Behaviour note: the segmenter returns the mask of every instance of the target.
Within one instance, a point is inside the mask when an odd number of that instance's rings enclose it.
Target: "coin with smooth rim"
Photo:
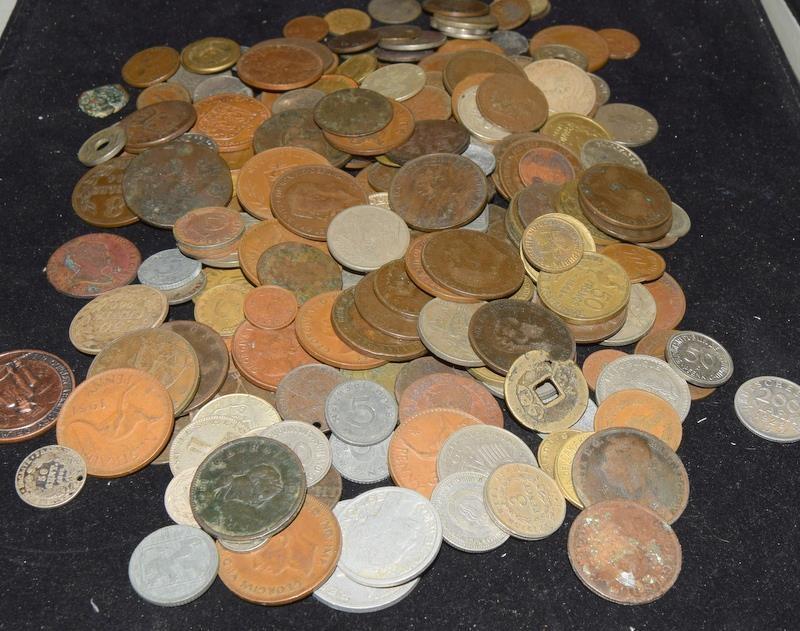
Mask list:
[[[791,443],[800,440],[800,386],[793,382],[779,377],[763,376],[748,380],[739,387],[734,398],[734,406],[737,417],[750,432],[769,441],[781,443]]]

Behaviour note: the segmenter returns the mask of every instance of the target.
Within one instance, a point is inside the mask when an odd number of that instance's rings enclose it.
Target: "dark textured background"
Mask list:
[[[674,589],[653,605],[631,608],[611,604],[590,593],[573,574],[566,553],[566,535],[577,511],[569,507],[564,527],[546,541],[528,543],[512,540],[498,550],[474,557],[445,546],[410,598],[385,612],[360,617],[332,611],[312,599],[272,610],[240,602],[218,580],[202,598],[179,609],[162,609],[142,602],[126,579],[129,554],[146,534],[169,523],[161,498],[170,476],[168,467],[155,467],[116,481],[91,478],[77,500],[60,509],[40,511],[23,504],[15,495],[13,479],[17,465],[30,450],[56,440],[53,432],[28,443],[0,446],[0,627],[177,629],[240,628],[542,628],[555,629],[798,628],[798,526],[800,445],[775,445],[749,434],[734,416],[733,395],[741,381],[769,373],[800,381],[798,166],[800,162],[800,105],[798,88],[756,0],[557,1],[547,20],[525,25],[524,34],[557,22],[629,28],[642,39],[642,51],[630,62],[612,62],[599,72],[611,85],[614,101],[630,101],[653,111],[662,128],[654,143],[638,150],[652,172],[694,219],[691,234],[665,253],[669,270],[684,286],[689,307],[682,328],[706,332],[726,344],[737,364],[734,379],[711,398],[693,405],[680,451],[693,486],[688,509],[674,527],[683,547],[683,570]],[[103,121],[84,116],[76,106],[81,90],[118,80],[123,60],[142,48],[163,43],[179,48],[204,35],[225,35],[247,44],[278,35],[287,19],[305,13],[323,13],[342,4],[334,0],[183,2],[144,0],[136,2],[19,0],[0,47],[0,240],[0,350],[29,347],[46,349],[66,358],[81,381],[90,361],[71,347],[67,333],[71,318],[85,302],[56,294],[42,272],[50,253],[67,239],[92,230],[72,214],[70,192],[85,169],[75,157],[82,140],[122,115]],[[136,242],[144,257],[173,245],[170,232],[137,225],[117,231]],[[535,449],[539,440],[507,418],[506,425]],[[191,317],[189,307],[171,308],[171,319]],[[346,485],[344,497],[352,497],[364,487]]]

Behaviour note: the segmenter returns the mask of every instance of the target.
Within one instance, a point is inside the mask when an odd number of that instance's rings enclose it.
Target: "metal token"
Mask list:
[[[151,286],[162,291],[168,291],[182,286],[191,281],[199,275],[202,269],[201,263],[185,256],[177,248],[160,251],[144,260],[139,267],[137,275],[141,284]]]
[[[373,134],[383,129],[391,122],[393,114],[392,106],[386,97],[372,90],[357,88],[340,90],[329,94],[319,101],[314,110],[314,118],[319,127],[331,133],[344,136],[363,136]]]
[[[238,43],[228,38],[220,37],[207,37],[188,44],[181,52],[181,62],[184,67],[193,72],[203,74],[211,74],[223,71],[235,65],[240,55],[240,47]]]
[[[371,0],[368,5],[367,10],[372,17],[374,19],[385,24],[403,24],[415,20],[421,14],[421,8],[418,0]]]
[[[126,135],[125,149],[131,153],[140,153],[147,149],[166,144],[189,130],[197,119],[197,112],[190,102],[174,101],[156,102],[132,113],[127,116],[120,122],[120,126],[124,127]]]
[[[372,484],[389,478],[388,451],[391,436],[376,444],[365,446],[352,445],[341,440],[334,434],[330,438],[330,447],[332,455],[332,463],[341,476],[349,481],[361,484]]]
[[[528,50],[528,40],[524,35],[512,30],[497,30],[492,35],[491,42],[496,44],[502,48],[506,55],[520,55],[525,54]]]
[[[121,110],[126,106],[129,100],[129,95],[126,89],[120,84],[109,84],[90,89],[81,93],[78,100],[79,108],[85,113],[96,118],[104,118]]]
[[[623,103],[611,103],[600,106],[595,115],[595,120],[603,126],[611,135],[613,140],[627,147],[636,147],[644,145],[652,141],[658,133],[659,126],[657,120],[647,110],[635,105]]]
[[[614,163],[636,169],[646,174],[648,170],[640,157],[630,149],[620,143],[602,138],[594,138],[588,140],[581,146],[580,155],[583,166],[587,169],[597,164],[604,163]]]
[[[261,436],[274,439],[286,445],[297,455],[301,462],[306,476],[307,486],[311,487],[321,481],[327,474],[331,466],[331,449],[325,436],[320,430],[305,422],[288,420],[251,431],[247,436]]]
[[[655,321],[657,313],[656,303],[651,294],[639,283],[632,283],[631,292],[625,322],[620,330],[612,336],[599,343],[604,346],[624,346],[635,343],[649,332]]]
[[[470,131],[471,135],[486,143],[493,144],[509,136],[510,132],[488,120],[481,112],[477,104],[477,97],[479,86],[473,85],[458,94],[454,109],[458,119]]]
[[[236,77],[225,75],[221,75],[208,78],[198,84],[193,93],[192,98],[195,103],[205,98],[219,94],[240,94],[249,97],[253,97],[253,90]]]
[[[665,355],[668,363],[688,382],[697,386],[708,388],[720,386],[729,380],[733,373],[733,362],[729,352],[718,342],[709,336],[696,332],[683,331],[673,334],[668,340],[665,350]]]
[[[425,85],[426,79],[424,70],[413,64],[399,63],[385,66],[370,73],[361,83],[362,89],[371,90],[386,97],[402,102],[412,97],[422,90]]]
[[[407,225],[398,214],[383,208],[366,205],[358,205],[342,211],[330,222],[327,232],[327,244],[332,256],[342,265],[355,271],[368,272],[379,268],[386,263],[403,257],[410,242],[410,233]]]
[[[258,261],[257,270],[259,282],[263,285],[276,285],[292,292],[300,306],[313,297],[323,293],[341,289],[341,269],[333,259],[319,249],[303,243],[284,242],[272,246],[262,253]]]
[[[139,88],[143,88],[167,80],[180,68],[180,57],[178,51],[172,48],[164,46],[157,46],[139,51],[126,61],[121,70],[122,79],[129,85]]]
[[[248,393],[230,393],[218,396],[204,405],[193,415],[192,422],[198,422],[206,417],[219,416],[233,419],[238,422],[244,423],[249,431],[267,428],[281,422],[281,417],[273,405],[261,398]]]
[[[470,304],[456,303],[437,298],[428,302],[420,312],[418,326],[420,338],[427,348],[435,355],[445,361],[459,366],[472,367],[482,366],[484,362],[475,352],[470,342],[468,334],[470,322],[474,313],[485,303],[481,302]]]
[[[308,487],[307,494],[317,498],[322,503],[330,509],[333,509],[340,500],[342,492],[342,477],[334,467],[330,467],[328,472],[323,479],[316,484]]]
[[[532,62],[524,68],[524,72],[530,81],[544,93],[551,113],[571,112],[583,115],[587,115],[594,109],[597,93],[593,82],[586,72],[572,63],[559,59],[543,59]]]
[[[109,161],[121,152],[125,146],[126,142],[126,132],[123,126],[116,124],[95,133],[86,140],[78,151],[78,158],[80,162],[87,166],[95,166]]]
[[[326,419],[331,430],[338,438],[353,445],[363,446],[376,444],[389,437],[397,423],[398,408],[393,395],[380,385],[370,381],[356,380],[342,383],[333,388],[326,399],[325,408]]]
[[[496,427],[484,425],[472,425],[459,430],[450,436],[441,448],[437,457],[437,475],[441,481],[454,473],[469,472],[487,476],[500,465],[511,463],[522,463],[538,467],[536,459],[529,447],[520,439],[509,431]]]
[[[73,500],[84,486],[86,478],[86,466],[80,454],[65,446],[49,445],[40,448],[26,456],[17,469],[15,480],[16,491],[20,498],[29,505],[39,508],[53,508],[61,506]]]
[[[734,406],[738,418],[747,429],[756,435],[772,442],[787,443],[800,441],[800,386],[793,382],[779,377],[763,376],[751,379],[743,383],[736,392]]]

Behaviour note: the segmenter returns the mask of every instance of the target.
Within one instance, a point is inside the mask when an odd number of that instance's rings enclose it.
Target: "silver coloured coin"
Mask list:
[[[437,357],[449,363],[465,367],[478,367],[484,365],[482,360],[475,354],[468,337],[468,329],[470,320],[475,311],[486,303],[456,303],[438,298],[434,298],[425,304],[420,312],[418,322],[418,333],[423,344]]]
[[[314,597],[324,604],[336,610],[352,613],[366,613],[380,611],[396,604],[406,597],[417,585],[421,579],[417,578],[396,587],[380,588],[362,585],[350,579],[342,570],[337,567],[332,576],[313,593]],[[352,500],[341,500],[333,509],[334,515],[339,519],[343,510],[350,504]]]
[[[138,270],[137,275],[141,284],[151,286],[164,292],[184,286],[199,276],[202,270],[202,264],[198,261],[187,257],[176,248],[158,252],[144,260]]]
[[[515,31],[505,30],[497,30],[492,35],[490,41],[503,49],[506,55],[522,55],[528,53],[529,44],[529,40],[523,35]]]
[[[313,109],[317,104],[325,95],[323,91],[312,88],[298,88],[300,89],[291,90],[282,94],[274,101],[271,107],[272,115],[276,115],[282,112],[298,109]]]
[[[396,62],[404,55],[395,55],[395,53],[408,53],[412,57],[420,58],[426,56],[428,52],[441,46],[446,42],[446,38],[443,34],[432,31],[422,31],[413,38],[407,39],[381,39],[379,48],[376,53],[379,59],[384,59],[383,55],[394,58]],[[412,53],[419,53],[417,56]]]
[[[183,86],[188,91],[190,95],[194,93],[194,91],[198,84],[209,78],[211,76],[232,76],[232,72],[229,70],[212,75],[195,73],[187,70],[181,65],[173,76],[166,81],[169,83],[177,83]]]
[[[464,29],[454,28],[443,25],[436,20],[432,18],[430,23],[431,27],[439,31],[445,35],[454,39],[477,40],[489,39],[491,35],[490,31],[478,29]]]
[[[372,18],[379,22],[386,24],[402,24],[411,22],[420,16],[422,10],[418,0],[371,0],[367,7],[367,11]]]
[[[67,447],[58,445],[48,445],[34,451],[24,458],[17,470],[15,480],[16,491],[21,499],[29,505],[39,508],[53,508],[61,506],[73,500],[84,486],[87,474],[85,463],[79,453]]]
[[[652,141],[657,135],[659,128],[657,120],[650,112],[638,106],[625,103],[611,103],[600,106],[593,118],[608,131],[614,141],[629,147],[636,147],[644,145]]]
[[[247,422],[237,418],[222,416],[207,416],[199,420],[190,422],[180,433],[174,436],[170,450],[169,463],[171,471],[175,475],[188,468],[196,468],[215,448],[242,436],[251,429]]]
[[[190,468],[181,472],[170,481],[166,489],[164,499],[164,503],[166,511],[170,518],[177,524],[200,528],[192,513],[189,497],[190,486],[195,474],[196,468]]]
[[[364,278],[365,274],[361,274],[350,271],[342,268],[342,289],[344,290],[354,286]]]
[[[219,94],[241,94],[249,97],[253,97],[253,90],[236,77],[226,75],[207,77],[196,86],[193,93],[193,100],[195,103],[207,97]]]
[[[201,271],[200,275],[187,284],[177,288],[162,292],[167,297],[167,301],[169,305],[183,304],[191,300],[202,292],[205,288],[207,281],[205,273]]]
[[[355,380],[342,383],[333,388],[326,399],[325,412],[327,423],[333,433],[340,439],[353,445],[363,446],[376,444],[389,437],[397,424],[398,408],[393,394],[375,382],[363,380]]]
[[[632,344],[644,337],[650,330],[655,322],[657,311],[657,305],[651,293],[640,283],[632,283],[626,319],[621,329],[614,335],[600,342],[601,346],[617,347]]]
[[[466,149],[461,155],[469,159],[473,162],[483,171],[484,175],[489,175],[495,170],[496,164],[496,160],[494,155],[491,150],[482,143],[479,144],[472,140]]]
[[[596,164],[606,163],[618,164],[632,168],[647,174],[647,169],[644,163],[639,156],[630,149],[619,143],[604,139],[591,139],[582,145],[580,157],[583,167],[587,169]]]
[[[430,501],[416,491],[397,487],[382,487],[365,492],[354,499],[344,509],[339,517],[342,533],[342,548],[339,564],[340,569],[351,579],[361,584],[374,587],[391,587],[403,584],[416,578],[431,564],[438,554],[442,540],[442,528],[438,513]]]
[[[235,419],[247,425],[248,431],[268,427],[277,423],[281,422],[281,417],[275,408],[270,403],[259,397],[253,395],[241,393],[234,393],[216,397],[204,405],[192,415],[192,423],[211,416],[221,416]]]
[[[800,385],[783,378],[771,376],[762,376],[748,380],[739,387],[734,398],[734,406],[738,418],[747,429],[756,435],[772,442],[787,443],[800,441]]]
[[[672,202],[672,216],[673,220],[672,225],[666,237],[680,238],[686,236],[691,228],[691,220],[689,216],[683,208],[674,202]]]
[[[306,476],[307,486],[311,486],[322,480],[328,472],[331,466],[331,450],[328,440],[322,432],[313,425],[300,421],[285,420],[267,427],[254,430],[246,435],[251,436],[256,435],[274,439],[289,447],[300,459]]]
[[[598,405],[602,403],[607,397],[618,391],[628,389],[640,389],[659,396],[672,405],[683,422],[687,417],[691,404],[691,400],[688,384],[668,363],[658,358],[645,355],[629,355],[610,362],[600,373],[595,391]]]
[[[389,478],[388,457],[388,448],[392,436],[374,445],[364,446],[351,445],[339,439],[334,434],[329,439],[333,465],[343,478],[356,483],[365,484],[375,483]]]
[[[697,386],[708,388],[720,386],[729,380],[733,373],[733,361],[727,350],[718,342],[705,334],[689,331],[681,331],[672,335],[667,342],[665,350],[665,355],[669,365],[688,382]]]
[[[559,44],[548,44],[539,47],[531,51],[532,58],[536,61],[544,59],[557,59],[569,62],[585,71],[588,69],[588,59],[582,52],[570,46]]]
[[[218,153],[219,149],[215,141],[206,135],[194,132],[187,132],[170,142],[187,142],[209,148]]]
[[[441,14],[434,14],[431,18],[431,25],[435,22],[445,27],[464,30],[480,30],[489,31],[498,28],[498,21],[496,17],[490,13],[484,15],[473,17],[454,17]]]
[[[598,107],[603,105],[609,101],[611,96],[611,92],[609,84],[601,77],[592,73],[588,73],[596,88],[597,96],[596,106]]]
[[[242,553],[253,551],[263,546],[271,539],[271,535],[265,535],[265,536],[242,541],[234,541],[218,538],[217,540],[222,547],[233,552]]]
[[[158,606],[178,606],[191,602],[200,596],[209,588],[216,578],[219,562],[218,554],[212,538],[200,529],[183,525],[171,525],[159,529],[144,538],[135,549],[130,559],[128,571],[132,588],[145,600]]]
[[[461,229],[471,230],[479,232],[487,232],[489,227],[489,215],[488,204],[478,217],[471,222],[461,227]]]
[[[124,128],[120,125],[113,125],[95,133],[86,140],[80,148],[78,152],[78,158],[81,163],[87,166],[95,166],[107,162],[117,155],[123,150],[127,140]]]
[[[484,488],[488,475],[470,471],[461,471],[449,475],[439,481],[432,494],[431,501],[438,513],[441,521],[444,540],[454,548],[471,553],[485,552],[495,549],[508,540],[509,535],[498,527],[488,513],[484,501]]]
[[[469,472],[487,476],[500,465],[511,463],[522,463],[538,466],[535,456],[529,447],[519,438],[507,430],[497,427],[482,424],[465,427],[452,434],[443,445],[437,457],[437,476],[442,480],[456,473]]]

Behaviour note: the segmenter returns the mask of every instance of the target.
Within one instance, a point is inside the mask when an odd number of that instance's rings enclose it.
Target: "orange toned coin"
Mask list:
[[[237,75],[244,83],[263,90],[284,91],[308,86],[316,81],[323,73],[324,68],[322,59],[304,46],[286,43],[284,39],[278,43],[263,43],[252,47],[241,56],[237,63]]]
[[[180,245],[198,249],[201,251],[206,248],[215,248],[234,243],[243,233],[245,226],[240,214],[226,207],[204,207],[191,210],[176,221],[173,227],[173,234]]]
[[[427,242],[433,234],[427,234],[418,237],[412,242],[406,252],[404,259],[406,271],[410,279],[423,291],[429,294],[452,302],[471,303],[477,302],[477,300],[467,297],[458,295],[451,292],[446,288],[435,281],[427,272],[422,263],[422,252]]]
[[[519,28],[529,20],[531,16],[531,5],[529,0],[494,0],[490,5],[490,13],[497,19],[498,29],[509,30],[513,30]]]
[[[668,329],[675,329],[684,317],[686,309],[686,301],[684,293],[680,286],[672,276],[665,272],[658,280],[643,284],[656,301],[657,310],[656,319],[651,329],[653,331]]]
[[[328,24],[323,18],[317,16],[307,15],[291,19],[283,26],[283,36],[290,38],[295,38],[308,39],[314,41],[321,41],[328,33],[329,29]]]
[[[577,49],[585,55],[588,61],[588,72],[594,72],[601,68],[607,63],[609,56],[609,47],[605,39],[589,28],[573,25],[556,25],[537,32],[531,40],[530,47],[531,51],[548,44],[561,44]]]
[[[601,250],[601,254],[607,256],[621,265],[629,275],[631,283],[639,283],[658,280],[666,269],[666,263],[663,257],[653,251],[643,247],[631,244],[618,243],[607,246]]]
[[[480,424],[478,419],[462,411],[440,408],[423,411],[408,419],[396,429],[390,441],[388,450],[389,470],[396,485],[414,490],[429,498],[438,482],[436,467],[437,456],[448,437],[458,430],[466,426]]]
[[[171,436],[174,422],[172,401],[166,389],[154,376],[137,369],[121,368],[107,371],[86,380],[72,392],[60,411],[57,423],[57,443],[71,448],[83,456],[89,474],[101,477],[118,477],[130,474],[145,466],[161,452]]]
[[[182,85],[178,83],[165,83],[156,84],[148,87],[141,92],[137,98],[136,103],[137,110],[155,103],[165,101],[175,101],[192,102],[192,98],[187,89]]]
[[[526,187],[535,183],[551,184],[560,186],[575,178],[575,170],[563,153],[547,147],[536,147],[524,154],[518,163],[518,172],[522,182]]]
[[[140,51],[129,58],[123,66],[121,72],[123,80],[129,85],[139,88],[144,88],[165,81],[178,70],[180,63],[180,56],[177,50],[163,46],[157,46]]]
[[[256,327],[267,330],[276,330],[288,326],[294,321],[298,311],[297,300],[292,292],[280,286],[268,285],[258,287],[250,290],[245,298],[243,306],[245,318]]]
[[[419,93],[404,102],[404,104],[411,112],[415,121],[428,120],[446,120],[450,118],[452,112],[450,95],[444,89],[427,85]]]
[[[612,28],[607,28],[596,31],[607,43],[609,50],[609,58],[613,60],[624,60],[632,58],[638,51],[640,47],[640,41],[637,36],[630,32],[622,29]]]
[[[458,121],[458,103],[461,96],[465,91],[472,87],[480,85],[489,78],[493,76],[494,73],[476,73],[463,78],[453,89],[451,95],[451,107],[454,117]]]
[[[331,145],[344,152],[362,156],[374,156],[383,154],[407,141],[411,136],[414,130],[414,118],[411,112],[405,105],[390,99],[390,103],[393,109],[393,116],[388,125],[376,133],[357,137],[348,137],[336,135],[323,131],[325,137]]]
[[[318,360],[337,368],[349,370],[366,370],[384,365],[387,361],[366,356],[353,349],[343,342],[336,333],[332,325],[331,316],[334,303],[340,291],[331,291],[314,296],[303,304],[298,313],[295,324],[298,340],[303,348],[312,356]]]
[[[652,434],[667,444],[675,451],[680,444],[682,437],[682,426],[679,415],[672,406],[659,396],[646,391],[633,389],[618,391],[602,401],[597,410],[594,420],[595,431],[616,427],[627,427],[637,429]]]
[[[241,94],[226,93],[213,95],[203,99],[194,105],[198,116],[192,131],[206,135],[215,141],[221,152],[241,151],[250,147],[255,131],[270,115],[265,105],[257,99]]]
[[[616,359],[628,355],[625,352],[613,349],[604,349],[592,353],[585,359],[582,368],[583,375],[590,389],[595,390],[597,380],[604,367]]]
[[[318,80],[309,86],[309,88],[318,90],[328,94],[339,90],[346,89],[357,88],[359,84],[351,78],[344,75],[326,74],[321,76]]]
[[[302,365],[316,362],[299,344],[293,323],[279,330],[268,330],[260,329],[246,321],[239,325],[234,335],[231,350],[232,357],[236,366],[243,376],[256,385],[268,390],[275,391],[282,378],[293,369]]]
[[[454,53],[441,52],[441,48],[435,53],[425,57],[420,60],[417,65],[427,73],[430,72],[442,72]],[[451,40],[453,43],[459,40]]]
[[[356,182],[365,194],[369,196],[379,192],[372,187],[369,182],[369,169],[364,167],[355,177]],[[387,196],[388,199],[388,193]]]
[[[221,152],[218,154],[226,163],[231,170],[239,170],[249,159],[253,157],[254,152],[252,147],[247,147],[239,151]]]
[[[275,92],[263,91],[258,95],[258,100],[267,107],[268,111],[272,114],[272,106],[275,101],[284,93],[280,92]]]
[[[467,50],[483,50],[501,55],[505,55],[504,50],[499,46],[491,42],[484,40],[475,40],[453,39],[448,41],[437,50],[437,54],[450,54]]]
[[[283,605],[303,599],[328,579],[336,568],[341,550],[341,532],[337,521],[331,510],[315,497],[307,495],[303,506],[295,519],[283,530],[269,539],[267,543],[254,551],[243,553],[232,552],[217,544],[219,555],[219,577],[229,590],[244,600],[263,605]]]
[[[503,428],[503,413],[495,398],[488,389],[473,378],[446,373],[435,373],[416,380],[406,388],[399,402],[399,417],[401,424],[421,412],[436,408],[444,408],[462,411],[489,425]]]
[[[250,214],[260,219],[271,219],[270,195],[274,181],[283,173],[292,167],[307,165],[329,165],[328,160],[315,152],[301,147],[278,147],[258,153],[248,160],[241,168],[237,185],[237,198]]]

